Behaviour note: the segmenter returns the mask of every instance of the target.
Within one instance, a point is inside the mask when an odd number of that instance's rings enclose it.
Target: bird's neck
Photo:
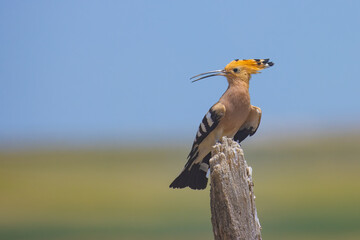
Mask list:
[[[230,83],[229,84],[228,88],[226,91],[223,95],[221,99],[226,99],[226,101],[231,101],[234,105],[238,105],[238,103],[250,104],[249,85],[247,82],[239,81],[234,81]]]
[[[251,76],[251,75],[246,72],[242,72],[241,75],[233,78],[229,78],[227,79],[229,84],[229,88],[240,88],[249,90],[249,84]]]
[[[229,81],[229,88],[245,90],[249,91],[249,79],[246,81],[244,81],[239,79],[235,79],[231,81]]]

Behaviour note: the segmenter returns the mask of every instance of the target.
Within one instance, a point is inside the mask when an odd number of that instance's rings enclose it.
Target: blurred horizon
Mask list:
[[[35,150],[39,151],[49,149],[57,150],[58,149],[68,150],[75,149],[104,149],[141,148],[155,148],[164,147],[190,149],[194,136],[193,132],[188,131],[181,134],[171,136],[168,134],[160,134],[156,135],[150,134],[143,136],[133,136],[119,137],[118,135],[106,136],[85,136],[81,137],[77,136],[47,137],[17,138],[0,139],[0,151],[20,151]],[[356,124],[347,124],[346,126],[342,125],[324,126],[307,126],[306,130],[300,129],[294,129],[290,127],[284,127],[278,126],[270,130],[264,129],[264,126],[253,136],[246,139],[241,145],[260,146],[287,141],[301,141],[313,139],[323,139],[337,137],[341,138],[343,137],[360,136],[360,127]]]
[[[150,135],[143,138],[136,138],[128,137],[124,139],[117,136],[109,136],[97,138],[87,137],[79,137],[71,138],[67,136],[63,138],[50,138],[26,139],[13,139],[13,141],[0,141],[0,151],[20,151],[33,150],[58,149],[69,150],[78,148],[83,149],[91,148],[100,150],[103,149],[115,150],[117,148],[139,148],[148,149],[153,147],[158,148],[174,147],[179,148],[190,148],[194,139],[193,133],[183,133],[185,134],[175,136],[161,135],[156,136]],[[360,128],[354,125],[344,129],[325,128],[321,129],[315,128],[309,128],[305,131],[291,131],[288,129],[277,129],[280,131],[264,131],[253,136],[247,138],[240,144],[254,146],[258,145],[263,146],[269,146],[287,141],[291,142],[321,139],[332,139],[344,137],[355,137],[360,136]]]

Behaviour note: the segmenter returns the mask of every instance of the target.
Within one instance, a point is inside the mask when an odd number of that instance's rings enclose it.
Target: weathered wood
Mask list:
[[[215,240],[261,240],[261,227],[257,215],[255,203],[255,196],[253,192],[252,170],[245,161],[243,151],[238,143],[229,138],[224,137],[221,142],[215,145],[212,154],[213,157],[210,160],[210,173],[211,185],[210,196],[212,220],[213,229]]]

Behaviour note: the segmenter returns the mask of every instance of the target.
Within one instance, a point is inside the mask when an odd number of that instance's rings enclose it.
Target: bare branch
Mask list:
[[[215,240],[233,240],[237,239],[252,240],[261,240],[261,227],[257,215],[255,203],[255,196],[253,192],[252,169],[247,164],[244,157],[243,151],[238,143],[229,138],[224,137],[221,142],[215,145],[212,154],[213,157],[210,160],[210,174],[211,184],[210,197],[213,229]]]

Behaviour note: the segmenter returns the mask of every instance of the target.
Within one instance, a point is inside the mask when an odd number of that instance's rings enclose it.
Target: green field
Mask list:
[[[173,239],[213,239],[210,217],[209,189],[202,191],[169,189],[168,185],[183,167],[188,147],[166,148],[138,148],[108,149],[50,150],[4,151],[0,152],[0,238],[5,240],[32,239]],[[274,142],[258,146],[255,141],[243,146],[248,164],[253,167],[257,208],[262,228],[263,239],[360,239],[360,135],[337,136]]]

